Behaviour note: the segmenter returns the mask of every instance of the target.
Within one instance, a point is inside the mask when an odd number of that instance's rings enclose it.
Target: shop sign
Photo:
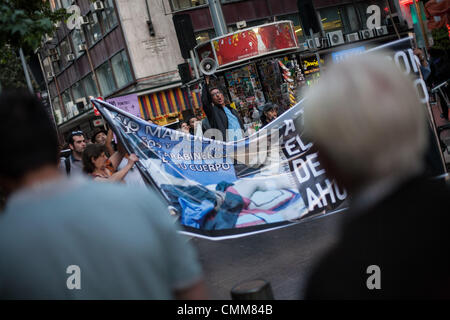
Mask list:
[[[342,50],[337,52],[333,52],[332,54],[332,58],[333,62],[340,62],[347,59],[352,57],[353,56],[363,53],[365,51],[365,47],[364,46],[360,46],[360,47],[353,48],[345,50]]]
[[[228,35],[216,38],[211,41],[214,51],[216,60],[219,67],[238,62],[259,56],[298,48],[298,42],[294,30],[293,25],[291,21],[281,21],[263,25],[238,31]]]
[[[95,119],[97,120],[93,120],[93,123],[92,121],[94,127],[96,127],[103,126],[104,124],[103,120],[101,119]]]
[[[319,65],[318,60],[314,57],[309,57],[311,58],[302,59],[302,65],[304,72],[305,76],[306,75],[320,71],[319,70]]]
[[[127,95],[114,98],[107,99],[107,102],[117,107],[118,108],[134,115],[134,116],[141,117],[141,114],[139,105],[138,96],[135,94],[129,94],[131,95]]]

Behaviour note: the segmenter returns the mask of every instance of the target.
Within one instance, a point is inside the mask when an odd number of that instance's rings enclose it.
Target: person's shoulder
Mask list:
[[[153,194],[150,189],[144,187],[134,186],[129,186],[125,184],[119,183],[104,183],[96,182],[92,180],[86,181],[86,189],[94,189],[101,194],[111,196],[117,194],[123,195],[118,200],[124,200],[128,198],[133,198],[141,196],[152,196]]]
[[[60,157],[59,163],[59,167],[62,168],[64,168],[65,170],[66,164],[66,157]]]
[[[160,220],[165,220],[164,215],[169,215],[167,206],[157,190],[142,186],[130,186],[125,184],[96,181],[91,180],[84,185],[82,189],[80,188],[76,194],[77,198],[82,198],[83,202],[78,205],[81,209],[85,208],[85,210],[92,211],[94,207],[98,209],[100,215],[104,214],[111,218],[114,216],[120,217],[126,215],[130,219],[147,220],[149,219],[154,222]],[[165,222],[156,222],[160,224]]]
[[[128,185],[120,183],[98,183],[101,185],[99,187],[103,187],[102,185],[105,184],[108,189],[104,191],[111,196],[117,195],[117,201],[127,201],[137,203],[145,203],[153,207],[162,205],[162,198],[159,192],[153,188],[145,186],[132,185]]]

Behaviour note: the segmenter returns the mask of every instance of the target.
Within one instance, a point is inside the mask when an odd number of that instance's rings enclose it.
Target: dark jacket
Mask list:
[[[267,125],[267,124],[271,122],[271,121],[268,120],[264,112],[263,111],[260,117],[260,119],[262,126],[260,127],[263,127]]]
[[[441,181],[418,178],[409,181],[371,207],[358,212],[350,211],[346,213],[348,221],[343,228],[339,242],[324,256],[311,276],[306,291],[305,299],[399,299],[422,298],[427,299],[450,298],[450,212],[448,208],[449,188]],[[368,289],[367,283],[374,284],[376,271],[367,269],[373,265],[380,266],[380,289]]]
[[[225,142],[227,139],[226,131],[228,128],[228,119],[225,112],[221,106],[213,105],[212,99],[210,95],[208,85],[204,82],[202,92],[202,99],[203,109],[208,119],[211,129],[218,129],[222,134],[222,138]],[[228,105],[224,106],[229,109],[234,116],[238,119],[241,129],[244,130],[244,126],[242,121],[237,111]]]

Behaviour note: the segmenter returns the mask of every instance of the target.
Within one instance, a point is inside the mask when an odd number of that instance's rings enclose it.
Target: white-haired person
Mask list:
[[[319,150],[319,160],[329,176],[346,188],[350,196],[350,210],[346,213],[339,240],[321,259],[311,274],[303,296],[307,299],[380,299],[413,298],[450,298],[450,209],[443,199],[450,199],[449,189],[443,181],[424,177],[424,155],[427,145],[427,126],[424,106],[420,103],[412,83],[397,67],[386,58],[387,53],[361,55],[345,62],[330,66],[321,78],[320,82],[309,90],[304,114],[305,132]]]

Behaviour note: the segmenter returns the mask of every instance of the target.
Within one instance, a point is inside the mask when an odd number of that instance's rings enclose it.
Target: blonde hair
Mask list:
[[[305,114],[305,134],[325,150],[327,155],[341,173],[367,183],[389,176],[404,177],[422,168],[423,156],[427,142],[427,134],[424,107],[420,103],[412,82],[388,59],[389,53],[377,53],[360,55],[344,62],[330,66],[318,84],[307,90]]]

